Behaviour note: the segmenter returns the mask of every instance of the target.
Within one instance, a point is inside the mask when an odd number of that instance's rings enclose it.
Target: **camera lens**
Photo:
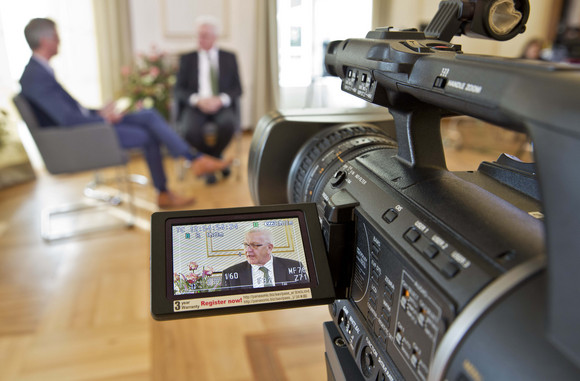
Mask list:
[[[396,148],[396,142],[374,124],[351,124],[337,125],[323,130],[314,136],[300,149],[293,162],[288,179],[288,198],[291,203],[314,202],[320,199],[318,194],[323,189],[324,185],[330,181],[336,172],[344,163],[369,151],[384,148]]]

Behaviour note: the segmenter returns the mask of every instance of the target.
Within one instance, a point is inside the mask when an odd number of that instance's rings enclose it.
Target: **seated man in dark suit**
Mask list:
[[[57,54],[60,41],[55,24],[52,20],[39,18],[31,20],[25,29],[25,36],[33,54],[20,79],[22,96],[29,101],[38,119],[41,126],[68,126],[103,122],[107,122],[113,125],[123,148],[142,148],[153,179],[153,183],[158,192],[158,205],[163,208],[180,207],[190,204],[195,200],[177,195],[167,189],[165,172],[163,166],[160,145],[164,144],[173,156],[179,156],[191,161],[194,174],[201,175],[225,169],[229,166],[229,162],[218,160],[209,156],[191,152],[189,147],[155,110],[144,110],[126,114],[116,112],[112,103],[99,110],[89,110],[80,105],[56,80],[52,69],[49,65],[49,60]]]
[[[222,288],[229,287],[249,287],[258,288],[285,285],[295,283],[308,283],[308,277],[304,266],[299,261],[272,256],[273,242],[271,230],[254,228],[247,232],[244,244],[245,248],[246,261],[226,268],[222,273]]]
[[[217,22],[209,17],[202,17],[195,21],[197,25],[199,50],[180,56],[180,64],[175,86],[175,97],[177,101],[177,117],[180,128],[185,138],[193,147],[202,152],[217,158],[221,157],[223,151],[230,142],[239,122],[239,106],[238,102],[242,92],[236,57],[233,53],[218,48],[215,44],[219,33]],[[206,181],[210,184],[216,181],[216,176],[208,176]],[[225,170],[224,175],[229,175],[229,170]]]

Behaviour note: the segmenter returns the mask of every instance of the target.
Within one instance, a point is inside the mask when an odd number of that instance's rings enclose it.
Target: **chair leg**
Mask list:
[[[123,176],[125,187],[125,191],[128,196],[129,218],[128,222],[132,227],[136,223],[137,215],[135,201],[134,203],[133,183],[137,183],[141,185],[145,185],[148,183],[148,179],[145,177],[140,175],[130,174],[128,173],[128,169],[125,165],[123,168],[124,176]]]
[[[240,183],[242,174],[241,167],[242,164],[240,159],[242,156],[242,142],[243,132],[239,128],[237,132],[236,130],[236,137],[235,135],[236,143],[236,153],[235,158],[233,163],[233,167],[237,167],[236,170],[236,180]]]
[[[139,178],[139,175],[130,175],[126,166],[122,166],[123,175],[114,177],[118,183],[123,182],[124,191],[114,195],[96,189],[99,184],[103,184],[103,181],[99,174],[85,187],[84,194],[89,200],[79,202],[66,204],[55,207],[48,207],[43,209],[41,219],[41,235],[44,240],[49,241],[59,240],[121,228],[131,228],[135,225],[137,217],[132,184],[135,183],[143,184],[143,180]],[[83,212],[88,213],[92,211],[105,213],[113,217],[114,219],[107,218],[106,223],[94,226],[84,227],[76,227],[58,232],[53,227],[55,218],[61,216],[80,217]],[[118,209],[123,202],[125,198],[128,209],[128,216],[119,216],[112,212]],[[122,197],[124,193],[126,197]]]
[[[101,202],[96,204],[92,204],[84,202],[79,202],[48,208],[44,208],[42,212],[41,223],[41,235],[44,240],[49,241],[53,241],[106,231],[121,228],[130,228],[134,226],[134,221],[128,221],[110,222],[105,225],[95,227],[72,229],[62,232],[55,232],[53,226],[53,218],[62,215],[81,213],[85,211],[94,211],[113,206]]]

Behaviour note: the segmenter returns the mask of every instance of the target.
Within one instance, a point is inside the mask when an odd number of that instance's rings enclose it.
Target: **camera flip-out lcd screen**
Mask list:
[[[243,208],[182,212],[166,212],[154,214],[152,218],[152,313],[158,319],[211,315],[328,303],[332,301],[333,293],[325,250],[315,209],[312,204],[286,206]]]

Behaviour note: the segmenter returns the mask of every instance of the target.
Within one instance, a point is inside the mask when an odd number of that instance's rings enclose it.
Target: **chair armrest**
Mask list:
[[[122,165],[127,162],[127,156],[119,143],[114,127],[105,123],[97,123],[63,127],[45,127],[37,129],[32,133],[33,138],[45,163],[47,170],[52,174],[76,172],[91,170],[112,166]]]

